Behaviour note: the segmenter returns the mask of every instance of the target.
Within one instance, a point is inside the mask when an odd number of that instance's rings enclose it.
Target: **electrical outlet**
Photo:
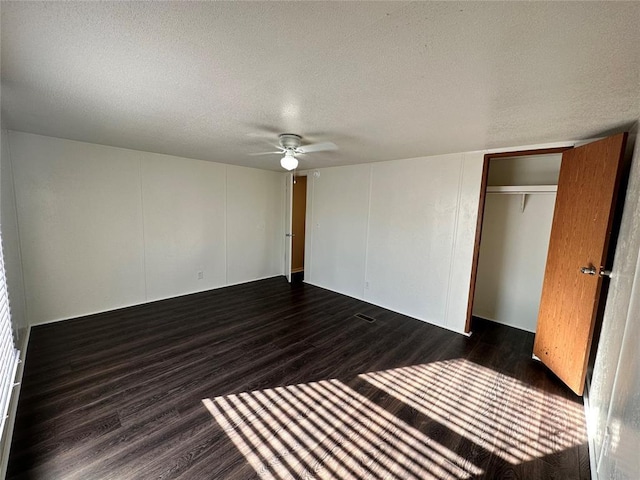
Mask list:
[[[197,275],[198,280],[202,280],[203,278],[203,271],[199,271],[198,270]]]
[[[370,285],[368,281],[366,281],[365,284],[365,289],[369,289]]]

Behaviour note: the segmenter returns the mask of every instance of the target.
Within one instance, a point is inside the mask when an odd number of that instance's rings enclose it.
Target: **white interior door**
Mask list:
[[[284,271],[288,282],[291,282],[291,271],[292,249],[292,218],[293,196],[293,174],[286,174],[285,185],[285,227],[284,238],[285,242],[284,255]]]

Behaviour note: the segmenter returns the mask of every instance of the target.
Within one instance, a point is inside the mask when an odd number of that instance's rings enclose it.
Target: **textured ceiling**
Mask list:
[[[301,134],[309,141],[334,141],[341,150],[301,157],[301,168],[368,162],[454,152],[586,138],[629,126],[640,117],[640,2],[537,3],[423,2],[413,3],[317,2],[207,3],[185,2],[1,2],[1,107],[4,128],[115,146],[277,170],[279,156],[248,156],[252,152],[274,150],[258,134],[288,132]]]

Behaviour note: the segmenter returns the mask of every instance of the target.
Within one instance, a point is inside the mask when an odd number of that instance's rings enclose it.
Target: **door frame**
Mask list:
[[[292,256],[293,250],[292,243],[292,238],[288,235],[292,233],[293,215],[293,184],[295,177],[307,177],[307,208],[305,212],[305,225],[308,225],[309,183],[309,174],[307,170],[298,172],[294,171],[286,172],[285,183],[285,207],[284,215],[285,219],[284,232],[285,243],[284,260],[284,273],[289,283],[291,283],[292,269]],[[305,234],[305,258],[306,260],[307,244],[308,238]]]
[[[283,259],[284,269],[284,274],[288,282],[291,283],[292,244],[292,240],[291,236],[292,230],[292,215],[293,193],[293,172],[288,172],[284,174],[284,233],[283,231],[284,245]]]
[[[479,198],[474,247],[473,252],[469,292],[466,317],[464,332],[468,334],[471,330],[473,305],[475,295],[475,291],[480,250],[480,245],[483,225],[489,169],[490,160],[496,158],[527,156],[542,155],[562,153],[575,147],[572,145],[561,147],[545,148],[529,150],[510,151],[495,153],[488,153],[484,155]]]

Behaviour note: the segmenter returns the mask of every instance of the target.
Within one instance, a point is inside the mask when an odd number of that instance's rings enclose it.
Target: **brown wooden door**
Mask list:
[[[305,237],[306,198],[307,184],[307,176],[297,176],[293,188],[292,226],[292,232],[294,235],[292,239],[292,249],[291,272],[296,273],[304,271]]]
[[[605,266],[622,168],[622,158],[626,141],[626,134],[619,134],[611,137],[569,150],[563,153],[543,287],[534,346],[534,354],[577,394],[582,396],[602,282],[600,272]],[[581,267],[595,267],[595,274],[581,273]]]

